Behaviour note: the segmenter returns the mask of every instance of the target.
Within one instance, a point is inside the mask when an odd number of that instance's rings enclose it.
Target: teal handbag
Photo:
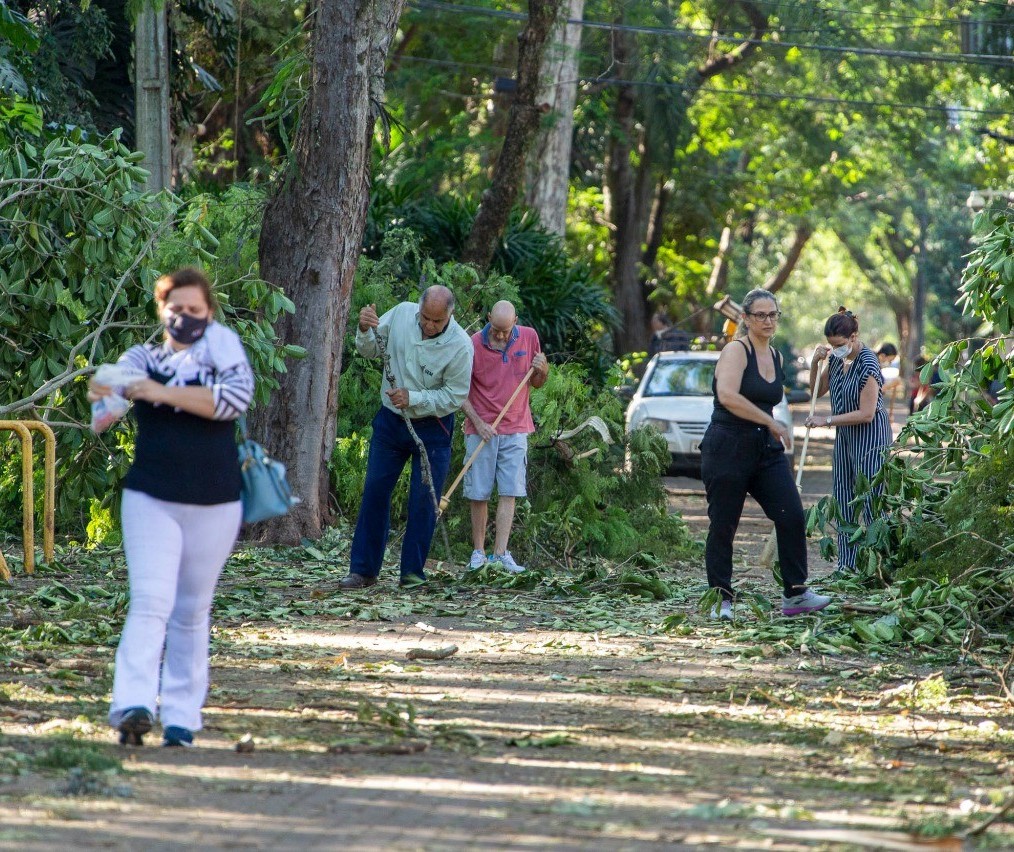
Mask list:
[[[245,417],[240,417],[238,423],[243,437],[238,448],[242,485],[241,492],[243,519],[244,523],[253,523],[284,515],[301,500],[293,496],[286,478],[286,468],[282,463],[269,457],[262,446],[248,437]]]

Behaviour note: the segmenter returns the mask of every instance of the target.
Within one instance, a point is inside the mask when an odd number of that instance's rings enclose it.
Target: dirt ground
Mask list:
[[[682,601],[650,602],[616,596],[571,601],[511,590],[464,587],[439,580],[424,592],[400,592],[390,578],[366,592],[341,597],[333,585],[345,572],[341,559],[307,549],[324,574],[291,575],[245,583],[242,561],[225,581],[227,595],[216,611],[211,694],[197,748],[163,749],[154,735],[143,748],[116,747],[104,723],[113,650],[111,643],[58,643],[7,662],[0,674],[0,849],[91,849],[461,850],[472,849],[604,850],[719,848],[791,850],[1014,848],[1013,828],[997,817],[1014,788],[1014,723],[990,673],[971,663],[945,665],[927,656],[823,656],[773,640],[751,640],[750,620],[715,626],[697,612],[702,565],[676,567]],[[754,508],[742,525],[738,582],[773,596],[773,582],[752,565],[770,528]],[[807,502],[828,493],[830,430],[815,430],[803,482]],[[702,535],[707,512],[699,482],[669,479],[672,503]],[[458,652],[442,660],[409,659],[411,649],[442,650],[454,645]],[[816,583],[829,567],[813,554]],[[83,579],[61,575],[60,582],[72,589]],[[660,630],[663,619],[674,616],[676,629]]]

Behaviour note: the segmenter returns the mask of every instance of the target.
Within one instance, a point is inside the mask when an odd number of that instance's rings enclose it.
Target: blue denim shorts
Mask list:
[[[463,489],[464,496],[470,500],[486,501],[491,497],[494,483],[500,496],[526,497],[526,477],[528,434],[495,435],[485,446],[465,474]],[[465,460],[469,459],[482,440],[478,434],[465,434]]]

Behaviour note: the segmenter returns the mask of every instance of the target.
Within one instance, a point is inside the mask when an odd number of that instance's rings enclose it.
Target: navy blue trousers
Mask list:
[[[350,572],[367,577],[376,577],[380,572],[390,529],[390,510],[393,491],[407,460],[412,459],[407,525],[401,551],[401,575],[422,577],[436,523],[436,515],[430,490],[422,479],[419,450],[400,415],[383,406],[374,418],[363,495],[351,549]],[[413,421],[413,427],[427,449],[436,494],[439,500],[450,463],[454,417],[453,413],[443,418],[429,417]]]

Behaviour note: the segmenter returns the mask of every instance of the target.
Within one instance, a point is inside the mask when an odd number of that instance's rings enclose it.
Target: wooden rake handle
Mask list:
[[[447,507],[451,496],[487,442],[486,438],[482,439],[475,450],[467,460],[447,491],[440,501],[439,513],[443,513]],[[530,367],[523,378],[501,410],[491,426],[495,430],[533,374],[535,367]]]
[[[802,471],[805,465],[806,454],[810,437],[811,426],[807,426],[804,435],[804,439],[801,451],[799,466],[797,467],[796,482],[797,490],[801,490]],[[810,418],[814,417],[816,403],[822,378],[822,370],[819,369],[815,379],[814,387],[811,393],[809,413]]]

